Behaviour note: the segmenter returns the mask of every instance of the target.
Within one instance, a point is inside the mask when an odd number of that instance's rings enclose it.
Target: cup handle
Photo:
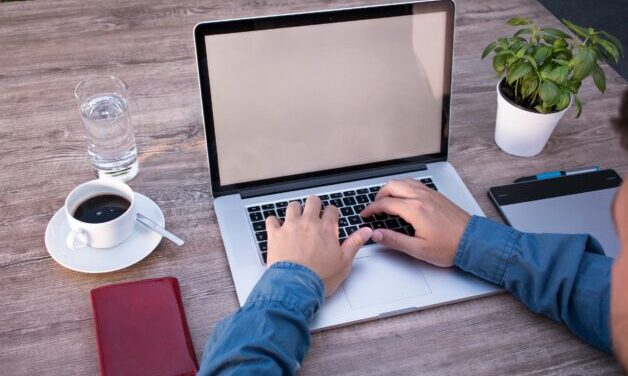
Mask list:
[[[66,242],[67,247],[72,250],[79,250],[88,247],[88,235],[86,231],[81,229],[77,230],[71,230],[68,235]]]

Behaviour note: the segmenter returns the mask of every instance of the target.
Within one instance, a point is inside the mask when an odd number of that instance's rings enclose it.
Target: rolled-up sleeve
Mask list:
[[[309,322],[321,306],[324,298],[324,285],[320,278],[311,270],[301,265],[285,262],[280,262],[273,265],[266,271],[249,296],[244,306],[235,313],[220,322],[207,342],[199,375],[253,375],[295,374],[310,346]]]
[[[529,309],[563,323],[578,336],[595,347],[610,353],[611,345],[609,326],[610,278],[612,259],[605,256],[600,244],[591,235],[581,234],[538,234],[524,233],[482,217],[474,216],[469,222],[461,239],[455,258],[455,264],[461,269],[503,287],[524,303]]]

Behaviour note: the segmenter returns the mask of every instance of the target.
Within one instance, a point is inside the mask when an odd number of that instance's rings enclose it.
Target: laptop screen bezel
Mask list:
[[[274,16],[206,22],[197,24],[194,33],[199,80],[212,191],[214,197],[237,193],[263,186],[281,185],[293,181],[304,181],[304,186],[314,186],[310,180],[325,177],[327,183],[337,175],[339,183],[345,173],[356,177],[356,172],[376,170],[381,171],[387,167],[395,167],[447,160],[448,149],[450,106],[451,93],[455,4],[450,0],[430,1],[376,6]],[[446,28],[445,65],[443,81],[445,90],[442,100],[441,144],[439,153],[426,154],[403,158],[285,176],[225,185],[221,185],[212,106],[205,41],[205,37],[210,35],[303,26],[420,14],[444,11],[446,15]]]

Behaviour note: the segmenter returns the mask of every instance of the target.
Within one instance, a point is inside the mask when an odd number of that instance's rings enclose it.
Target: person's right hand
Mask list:
[[[361,212],[362,217],[369,217],[378,213],[385,213],[401,217],[415,229],[415,235],[411,236],[387,229],[378,229],[373,232],[372,238],[375,242],[404,252],[416,258],[441,267],[448,267],[453,265],[456,252],[462,235],[470,218],[468,214],[441,194],[432,190],[414,179],[392,180],[381,188],[374,201]]]

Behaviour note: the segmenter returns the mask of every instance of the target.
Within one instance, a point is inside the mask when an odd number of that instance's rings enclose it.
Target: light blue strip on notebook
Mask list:
[[[550,171],[552,172],[548,172],[537,174],[536,176],[537,180],[541,180],[553,178],[562,176],[560,171]]]

